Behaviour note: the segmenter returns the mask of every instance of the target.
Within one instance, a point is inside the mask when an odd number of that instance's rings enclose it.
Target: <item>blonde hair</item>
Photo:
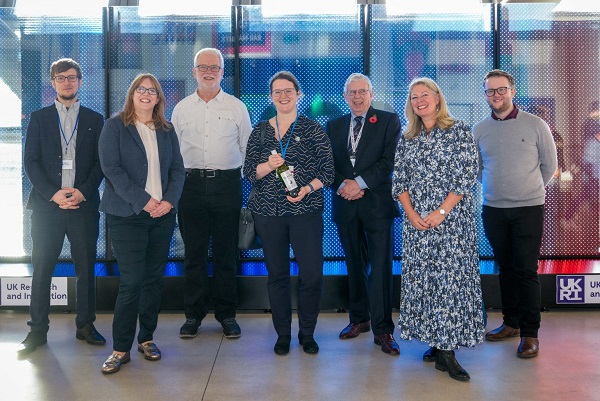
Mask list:
[[[156,130],[167,130],[171,128],[171,124],[166,119],[164,113],[165,98],[160,83],[152,74],[146,73],[142,73],[135,77],[128,90],[123,109],[119,114],[121,120],[125,126],[130,125],[135,125],[137,120],[134,107],[133,100],[134,92],[144,79],[150,79],[154,87],[158,92],[157,96],[158,102],[154,107],[152,113],[152,118],[155,131]]]
[[[423,77],[416,78],[410,83],[405,108],[405,115],[408,121],[407,129],[403,132],[406,139],[412,139],[418,137],[424,126],[422,119],[415,113],[411,104],[411,90],[417,85],[423,85],[433,92],[439,98],[439,102],[436,115],[436,124],[439,128],[444,129],[452,127],[456,120],[450,116],[444,96],[439,87],[433,80]]]

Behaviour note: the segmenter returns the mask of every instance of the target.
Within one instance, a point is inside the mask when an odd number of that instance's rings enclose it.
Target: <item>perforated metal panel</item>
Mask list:
[[[297,104],[300,113],[315,120],[324,126],[328,120],[350,112],[342,96],[344,83],[348,75],[353,72],[362,72],[362,46],[359,15],[359,7],[355,16],[328,16],[263,18],[259,6],[245,6],[243,10],[244,22],[242,26],[240,55],[241,61],[241,85],[242,99],[248,106],[253,124],[273,116],[274,110],[269,95],[269,80],[279,70],[288,70],[298,78],[303,95]],[[324,254],[326,258],[343,256],[343,251],[337,235],[336,225],[331,221],[331,190],[325,189],[324,234]],[[250,256],[261,256],[261,250],[246,252]]]
[[[446,98],[451,115],[464,121],[471,126],[486,116],[489,112],[481,91],[481,80],[485,73],[492,68],[492,31],[485,31],[486,22],[485,18],[490,18],[491,9],[489,5],[481,5],[481,14],[425,15],[414,14],[393,16],[387,16],[385,5],[372,6],[373,18],[371,33],[371,78],[373,82],[375,95],[374,106],[399,113],[403,126],[407,123],[404,114],[410,81],[418,77],[428,77],[437,82]],[[479,251],[481,255],[492,256],[491,249],[483,231],[480,209],[477,214],[477,225],[479,237]],[[396,236],[394,254],[400,257],[402,245],[401,241],[402,223],[401,219],[397,219],[395,225]],[[480,200],[481,187],[477,183],[474,192]]]
[[[272,114],[268,93],[268,80],[277,71],[287,69],[297,75],[304,95],[299,104],[300,111],[323,124],[330,118],[348,112],[342,93],[344,81],[351,72],[363,72],[364,48],[370,50],[368,65],[375,92],[374,106],[396,111],[403,119],[408,83],[417,75],[429,76],[440,84],[454,116],[473,124],[490,113],[480,90],[484,73],[493,68],[494,51],[490,4],[482,4],[480,15],[388,15],[384,5],[369,5],[372,12],[368,46],[364,47],[359,6],[355,16],[287,17],[263,18],[260,6],[241,6],[240,86],[242,99],[247,105],[254,124]],[[121,110],[128,85],[137,73],[150,72],[158,77],[167,95],[167,119],[177,102],[194,90],[196,84],[191,71],[193,56],[201,47],[221,48],[226,58],[224,90],[232,94],[235,82],[231,14],[220,17],[139,17],[136,7],[110,8],[107,25],[103,25],[100,11],[91,11],[86,18],[17,18],[11,9],[0,9],[1,41],[0,77],[5,101],[0,119],[0,189],[5,195],[3,221],[18,221],[3,225],[1,232],[5,245],[0,257],[30,255],[30,214],[22,210],[31,186],[21,170],[22,141],[31,112],[51,103],[54,94],[48,76],[49,64],[61,57],[73,57],[83,66],[82,104],[101,112],[105,111],[105,98],[109,99],[109,115]],[[597,165],[591,139],[597,130],[598,115],[591,112],[594,101],[600,100],[600,66],[599,15],[592,13],[554,13],[554,4],[509,4],[500,6],[500,67],[513,73],[517,79],[517,102],[525,111],[544,105],[548,123],[562,140],[562,175],[548,187],[546,225],[542,256],[598,256],[599,233]],[[326,193],[324,257],[343,257],[334,224],[330,220],[330,194]],[[169,257],[180,258],[184,255],[182,243],[176,228]],[[491,256],[491,252],[478,218],[481,255]],[[105,227],[102,218],[98,257],[105,257]],[[400,220],[396,224],[395,257],[401,256]],[[261,251],[249,251],[242,256],[262,256]],[[109,69],[108,93],[105,84],[105,68]],[[69,258],[68,244],[60,256]],[[248,196],[249,186],[246,182],[243,195]],[[110,51],[104,54],[105,37]]]
[[[30,113],[53,103],[56,93],[52,87],[49,74],[50,66],[57,58],[68,57],[75,59],[82,67],[83,85],[78,96],[82,104],[103,114],[105,101],[103,52],[102,9],[98,8],[89,11],[88,15],[74,23],[73,18],[55,17],[34,17],[20,18],[14,15],[13,9],[0,9],[0,18],[4,24],[2,32],[2,61],[0,61],[0,77],[6,85],[3,89],[7,106],[0,125],[0,147],[11,146],[10,157],[11,165],[2,168],[2,192],[7,195],[16,209],[9,209],[8,221],[14,221],[16,225],[4,224],[2,236],[8,241],[22,234],[22,254],[9,253],[10,256],[31,255],[31,227],[30,212],[24,208],[32,185],[22,171],[21,156]],[[97,257],[104,258],[106,249],[104,222],[101,218],[100,235],[97,250]],[[66,239],[60,258],[70,258],[70,247]],[[13,114],[18,111],[12,109],[21,102],[18,112],[19,127],[15,127]],[[22,225],[13,218],[20,217],[16,210],[22,210]]]
[[[501,9],[500,67],[515,76],[517,91],[515,102],[519,107],[542,117],[551,127],[558,148],[559,170],[557,176],[547,187],[545,223],[545,231],[542,246],[542,255],[550,256],[596,256],[600,253],[599,226],[599,190],[598,181],[600,169],[600,46],[600,13],[580,12],[555,12],[556,4],[506,4]]]

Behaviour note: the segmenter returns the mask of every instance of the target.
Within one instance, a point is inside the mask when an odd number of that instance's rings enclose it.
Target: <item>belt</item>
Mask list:
[[[239,167],[235,169],[225,170],[203,169],[198,169],[186,168],[185,170],[187,175],[196,175],[203,178],[215,178],[221,176],[232,175],[236,175],[240,176],[240,169]]]

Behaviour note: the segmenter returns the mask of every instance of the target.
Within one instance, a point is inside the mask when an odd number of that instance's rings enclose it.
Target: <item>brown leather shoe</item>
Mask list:
[[[528,337],[522,337],[520,344],[517,351],[517,356],[521,358],[533,358],[538,356],[539,350],[539,342],[538,338]]]
[[[399,346],[395,340],[392,334],[384,334],[380,335],[374,335],[374,344],[381,346],[381,350],[385,353],[391,355],[399,355],[400,351]]]
[[[357,337],[361,333],[367,332],[371,330],[370,324],[370,320],[362,323],[351,323],[340,332],[339,337],[341,339],[349,339]]]
[[[502,341],[511,338],[520,336],[520,329],[516,329],[506,325],[502,324],[501,326],[485,334],[485,339],[488,341]]]

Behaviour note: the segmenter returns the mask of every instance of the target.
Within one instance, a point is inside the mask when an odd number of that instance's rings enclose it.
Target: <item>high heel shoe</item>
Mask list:
[[[435,347],[430,347],[423,355],[423,361],[426,362],[435,362],[436,358],[436,356],[439,350]]]
[[[450,377],[456,380],[461,381],[468,381],[470,377],[466,370],[462,368],[456,359],[454,351],[438,350],[437,354],[435,358],[435,369],[442,371],[447,371]]]
[[[280,335],[278,338],[274,347],[274,352],[279,355],[286,355],[289,353],[291,340],[291,335]]]

